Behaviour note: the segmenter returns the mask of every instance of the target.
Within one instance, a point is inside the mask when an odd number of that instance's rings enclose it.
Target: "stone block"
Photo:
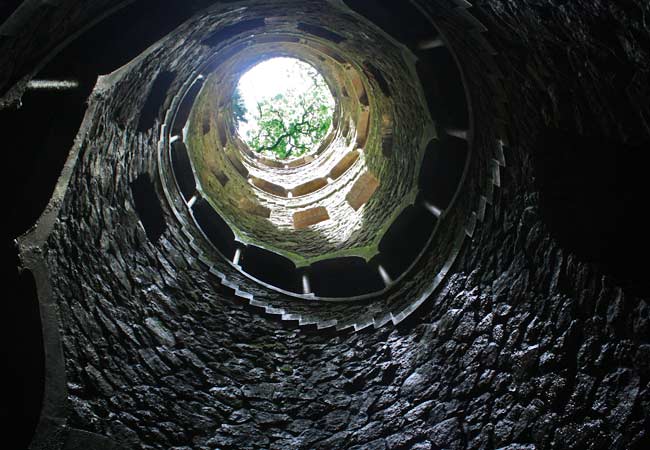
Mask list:
[[[270,209],[261,205],[253,200],[246,197],[241,197],[237,204],[238,208],[246,212],[259,217],[269,218],[271,213]]]
[[[355,183],[346,197],[346,199],[350,205],[354,210],[358,210],[363,205],[370,199],[380,185],[379,181],[369,172],[365,172]]]
[[[360,103],[365,106],[368,106],[368,98],[365,87],[361,78],[359,74],[356,70],[352,69],[348,71],[351,81],[356,94],[356,96]]]
[[[300,211],[293,214],[294,228],[297,229],[302,229],[329,219],[329,215],[326,208],[322,206]]]
[[[226,152],[226,154],[229,160],[237,172],[243,177],[248,178],[249,173],[248,170],[243,164],[240,160],[237,155],[236,155],[232,152]]]
[[[317,178],[315,179],[295,187],[291,191],[294,197],[305,195],[313,192],[318,190],[327,185],[327,180],[324,178]]]
[[[204,114],[202,118],[202,131],[203,135],[209,133],[211,128],[210,117],[208,114]]]
[[[331,170],[329,174],[330,178],[335,179],[339,178],[342,174],[350,168],[359,157],[359,152],[357,149],[346,154]]]
[[[213,169],[213,173],[215,177],[219,182],[222,186],[224,186],[228,183],[229,179],[227,175],[222,171],[218,169]]]
[[[255,177],[251,177],[251,183],[256,187],[266,192],[277,196],[284,197],[288,197],[288,191],[283,187],[274,183],[270,182],[266,180]]]
[[[263,157],[260,160],[262,163],[270,167],[277,168],[281,168],[285,166],[282,162],[275,159]]]
[[[370,118],[370,112],[368,108],[363,108],[360,113],[357,122],[357,146],[362,148],[365,146],[368,136],[369,132]]]
[[[306,162],[305,156],[303,156],[287,163],[287,166],[292,168],[299,167],[305,164]],[[313,159],[314,158],[310,159],[313,160]]]
[[[381,147],[382,149],[382,153],[385,157],[389,157],[392,155],[393,145],[393,121],[391,116],[385,113],[382,117],[382,129],[381,133],[382,139]]]
[[[225,148],[227,143],[227,134],[226,125],[224,121],[222,116],[218,117],[217,127],[220,143],[222,148]]]

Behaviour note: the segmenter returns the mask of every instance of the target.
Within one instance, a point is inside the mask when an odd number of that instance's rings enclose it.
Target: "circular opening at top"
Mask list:
[[[295,158],[314,152],[329,132],[332,126],[335,102],[329,87],[320,72],[310,64],[295,58],[277,57],[259,63],[242,75],[233,94],[232,109],[238,132],[242,140],[255,152],[265,157],[283,160]]]

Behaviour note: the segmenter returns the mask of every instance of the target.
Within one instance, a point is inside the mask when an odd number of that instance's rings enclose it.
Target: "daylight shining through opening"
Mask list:
[[[332,124],[334,101],[330,90],[323,77],[313,66],[298,59],[282,57],[269,59],[258,64],[252,68],[241,77],[233,97],[233,110],[239,135],[251,149],[268,157],[279,159],[294,158],[315,151],[329,131]]]

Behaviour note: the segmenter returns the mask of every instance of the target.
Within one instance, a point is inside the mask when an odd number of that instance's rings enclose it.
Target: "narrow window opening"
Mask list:
[[[178,140],[171,145],[171,159],[174,170],[174,174],[180,189],[181,193],[186,200],[189,200],[196,190],[196,185],[191,165],[185,144],[182,141]]]
[[[390,87],[382,72],[374,65],[367,61],[364,65],[365,69],[370,73],[375,80],[379,86],[383,94],[387,97],[391,97],[391,92]]]
[[[468,146],[466,141],[453,137],[442,135],[439,140],[432,140],[426,150],[420,171],[419,181],[420,193],[425,200],[442,210],[447,209],[460,183],[465,166],[467,156]]]
[[[168,91],[175,77],[174,73],[168,71],[160,72],[153,83],[145,103],[142,108],[138,125],[138,131],[143,132],[152,128],[166,97]]]
[[[379,245],[380,254],[379,261],[384,269],[394,278],[399,276],[413,263],[425,246],[435,226],[437,219],[425,209],[420,207],[408,206],[398,217],[389,228],[383,237]]]
[[[135,181],[131,183],[131,190],[134,201],[135,209],[150,241],[155,242],[159,239],[166,229],[166,224],[163,211],[157,194],[154,186],[148,174],[141,174]]]
[[[301,285],[295,265],[288,259],[276,253],[252,245],[245,248],[242,260],[242,269],[254,277],[262,281],[282,289],[297,293],[301,292]]]
[[[356,257],[341,257],[317,262],[311,265],[310,275],[311,286],[315,294],[322,297],[343,297],[356,296],[379,291],[384,288],[384,283],[376,268],[366,263],[362,258]]]
[[[172,127],[172,134],[181,135],[183,128],[186,124],[191,110],[194,104],[196,98],[203,84],[203,80],[198,78],[194,83],[187,91],[180,104],[177,110]],[[209,121],[207,125],[209,130]]]
[[[455,61],[450,51],[444,48],[434,52],[425,52],[420,56],[416,65],[416,70],[421,83],[431,116],[435,121],[448,128],[461,129],[467,129],[469,125],[469,116],[465,94],[461,76]]]
[[[236,249],[236,244],[234,238],[234,234],[228,225],[206,200],[203,199],[196,202],[192,209],[193,215],[197,223],[208,239],[223,255],[226,258],[234,260]]]

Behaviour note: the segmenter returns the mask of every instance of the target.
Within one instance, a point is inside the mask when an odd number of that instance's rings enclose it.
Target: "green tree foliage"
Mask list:
[[[301,72],[300,76],[309,78],[311,88],[299,92],[294,89],[257,102],[257,111],[251,112],[252,118],[256,125],[247,131],[243,137],[246,142],[254,151],[283,159],[300,156],[314,149],[326,135],[332,123],[333,103],[329,89],[322,77],[314,68],[310,68]],[[233,113],[238,120],[243,119],[250,111],[245,111],[240,92],[236,92],[233,101]]]

